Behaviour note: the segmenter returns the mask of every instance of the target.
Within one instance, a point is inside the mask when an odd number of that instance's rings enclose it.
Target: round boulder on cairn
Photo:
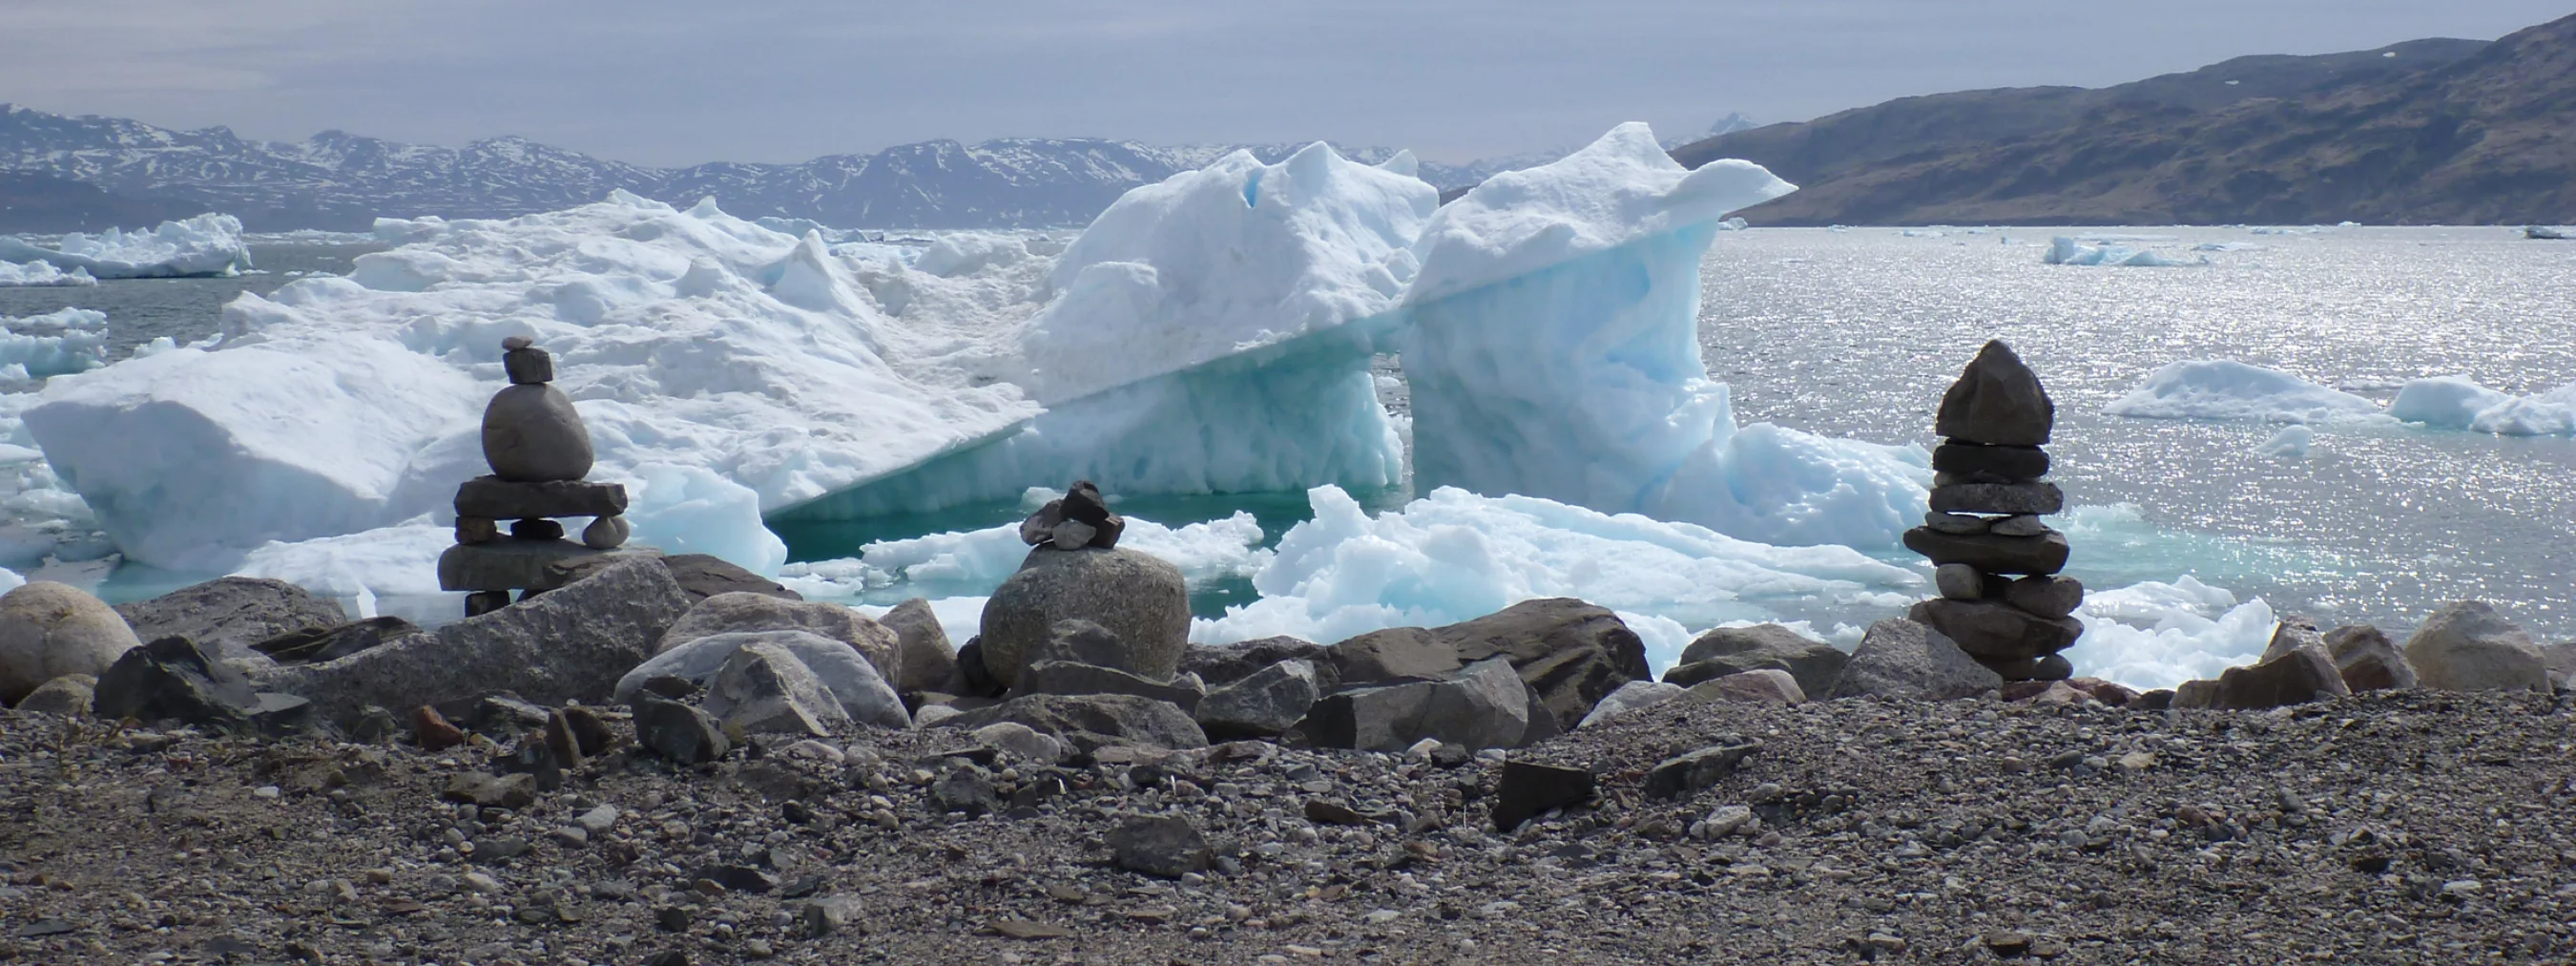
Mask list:
[[[628,501],[622,485],[583,481],[595,462],[586,428],[569,398],[550,385],[553,369],[550,355],[521,336],[503,340],[503,365],[511,385],[497,393],[485,411],[481,432],[483,450],[493,474],[461,484],[455,502],[457,544],[440,557],[439,574],[443,589],[470,591],[466,607],[470,617],[510,604],[510,591],[521,591],[521,598],[558,586],[556,562],[617,549],[627,541],[631,529],[622,516]],[[577,543],[567,540],[562,518],[591,518]]]
[[[2035,374],[2002,341],[1989,341],[1945,394],[1936,419],[1936,432],[1947,438],[1933,451],[1934,482],[1925,524],[1904,534],[1904,545],[1934,562],[1939,598],[1915,605],[1908,616],[1947,635],[1976,660],[2009,680],[2057,680],[2072,676],[2071,664],[2060,653],[2080,636],[2082,624],[2069,615],[2082,601],[2082,584],[2059,574],[2068,558],[2068,541],[2038,518],[2063,510],[2063,492],[2043,479],[2051,464],[2045,449],[2053,427],[2053,404]]]
[[[1110,511],[1095,484],[1077,480],[1062,500],[1052,501],[1022,522],[1021,535],[1033,548],[1020,567],[989,599],[982,613],[980,655],[985,668],[1001,685],[1015,685],[1021,670],[1041,651],[1059,621],[1078,619],[1093,622],[1116,636],[1121,654],[1118,669],[1157,681],[1171,680],[1186,649],[1190,612],[1185,581],[1177,567],[1147,554],[1114,548],[1124,520]]]

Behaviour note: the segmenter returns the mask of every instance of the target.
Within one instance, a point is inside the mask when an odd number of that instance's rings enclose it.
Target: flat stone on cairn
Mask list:
[[[511,385],[497,393],[485,411],[481,435],[484,454],[493,474],[462,483],[455,499],[457,544],[441,555],[438,568],[442,589],[472,591],[466,603],[469,617],[507,606],[510,590],[522,591],[520,598],[559,586],[557,562],[600,554],[623,546],[632,530],[622,517],[629,502],[623,485],[584,481],[595,460],[587,431],[570,399],[549,384],[553,374],[551,356],[522,336],[503,339],[503,366]],[[591,518],[578,543],[567,539],[562,518]]]
[[[2064,536],[2039,519],[2063,510],[2064,493],[2043,478],[2052,464],[2044,449],[2053,428],[2053,404],[2035,375],[2002,341],[1989,341],[1945,394],[1936,419],[1936,432],[1948,438],[1933,451],[1935,478],[1925,524],[1904,534],[1904,545],[1936,563],[1940,598],[1915,604],[1908,616],[1950,638],[1971,657],[2008,680],[2063,679],[2071,674],[2071,664],[2058,654],[2078,638],[2083,624],[2069,616],[2082,600],[2081,583],[2059,574],[2071,550]]]

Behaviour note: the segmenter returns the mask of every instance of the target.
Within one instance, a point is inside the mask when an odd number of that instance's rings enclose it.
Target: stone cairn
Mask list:
[[[1077,480],[1062,498],[1050,501],[1022,522],[1018,531],[1024,542],[1032,546],[1051,546],[1061,550],[1076,550],[1088,547],[1111,549],[1116,546],[1124,527],[1123,518],[1109,510],[1099,489],[1090,480]]]
[[[1934,483],[1924,526],[1906,532],[1903,542],[1935,563],[1939,598],[1915,604],[1909,617],[1940,632],[2006,680],[2063,680],[2073,669],[2060,653],[2080,636],[2083,624],[2069,616],[2084,597],[2079,581],[2059,575],[2070,553],[2065,537],[2039,520],[2062,509],[2063,493],[2044,479],[2051,464],[2045,449],[2053,424],[2053,404],[2033,372],[2002,341],[1989,341],[1945,394],[1936,419],[1936,433],[1946,438],[1933,452]]]
[[[560,584],[552,563],[611,551],[625,544],[631,527],[622,517],[629,500],[622,484],[584,482],[595,458],[585,426],[570,399],[552,385],[551,356],[524,337],[504,339],[503,364],[511,385],[497,393],[488,405],[481,426],[482,451],[493,474],[462,483],[455,499],[457,544],[441,555],[438,567],[442,589],[469,591],[465,612],[473,617],[511,604],[510,590],[520,591],[520,601]],[[593,518],[577,543],[567,539],[562,518]],[[502,520],[511,521],[504,535]]]

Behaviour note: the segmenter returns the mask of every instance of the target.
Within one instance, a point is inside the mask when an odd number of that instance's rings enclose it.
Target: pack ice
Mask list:
[[[107,318],[102,312],[87,309],[67,308],[51,313],[20,318],[0,316],[0,373],[19,379],[38,379],[99,368],[107,364]]]
[[[162,278],[235,275],[253,266],[238,218],[211,212],[180,221],[165,222],[153,229],[127,232],[112,228],[98,235],[70,233],[49,249],[15,236],[0,236],[0,262],[44,262],[61,271],[85,274],[96,279]],[[21,272],[24,276],[35,277],[35,272]],[[58,281],[46,284],[83,284]]]
[[[2043,264],[2054,265],[2139,267],[2174,267],[2207,264],[2206,255],[2196,262],[2178,261],[2161,256],[2150,250],[2128,248],[2103,242],[2087,248],[2074,237],[2057,236],[2052,238],[2049,249],[2043,256]]]
[[[2190,360],[2160,366],[2107,408],[2109,414],[2139,418],[2217,420],[2312,424],[2389,421],[2375,401],[2329,388],[2284,371],[2230,360]]]
[[[46,261],[31,261],[23,263],[0,261],[0,287],[64,287],[97,286],[98,280],[82,268],[75,268],[67,272]]]
[[[2399,420],[2435,427],[2519,436],[2576,435],[2576,382],[2547,392],[2518,397],[2482,386],[2464,375],[2423,378],[2406,383],[2391,404],[2389,414]]]

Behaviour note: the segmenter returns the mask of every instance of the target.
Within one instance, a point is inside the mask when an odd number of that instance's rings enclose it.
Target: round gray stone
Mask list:
[[[495,394],[484,413],[481,435],[484,455],[493,472],[504,480],[519,482],[569,481],[583,479],[593,466],[594,453],[583,422],[569,397],[547,384],[512,385]]]
[[[1041,547],[1032,550],[1019,569],[996,590],[982,611],[981,656],[988,673],[1005,685],[1016,683],[1019,670],[1041,653],[1058,621],[1077,619],[1091,621],[1115,634],[1126,650],[1119,668],[1156,680],[1168,680],[1176,671],[1187,642],[1190,614],[1185,580],[1176,566],[1133,550],[1090,548],[1071,552]]]

